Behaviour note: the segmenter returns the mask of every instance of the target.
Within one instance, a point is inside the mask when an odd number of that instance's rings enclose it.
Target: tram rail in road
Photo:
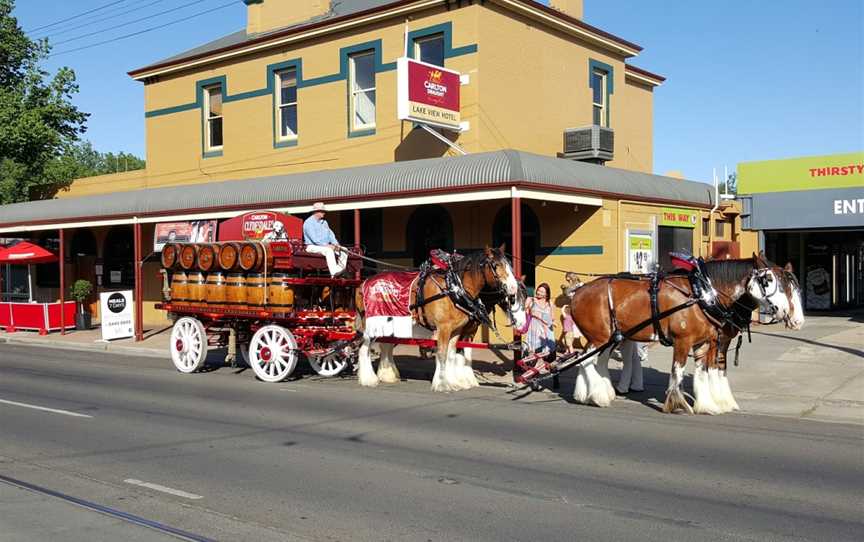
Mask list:
[[[126,512],[56,491],[7,476],[0,475],[0,482],[15,487],[61,500],[91,511],[146,528],[182,540],[190,542],[215,542],[215,540],[193,533],[179,529]]]

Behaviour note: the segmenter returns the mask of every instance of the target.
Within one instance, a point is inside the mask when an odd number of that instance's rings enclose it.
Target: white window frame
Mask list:
[[[275,72],[276,96],[277,135],[277,141],[281,142],[298,140],[299,134],[299,93],[298,91],[294,102],[286,103],[282,103],[282,81],[284,76],[292,72],[294,76],[295,86],[299,91],[297,77],[298,72],[297,69],[292,67]],[[294,135],[283,135],[282,131],[283,121],[282,116],[284,110],[292,106],[298,111],[297,118],[297,129]]]
[[[594,121],[594,110],[599,107],[600,111],[600,122],[599,126],[604,127],[608,127],[608,94],[608,80],[609,74],[607,71],[600,68],[594,68],[592,71],[591,89],[592,93],[592,125]],[[599,75],[601,79],[601,87],[600,92],[601,98],[601,102],[594,101],[594,77]]]
[[[369,50],[356,53],[349,56],[349,83],[350,101],[349,108],[351,132],[357,132],[376,129],[377,119],[377,75],[374,70],[375,60],[375,50]],[[356,103],[358,94],[375,91],[376,97],[374,108],[374,118],[373,122],[364,124],[356,124]],[[369,88],[356,88],[356,80],[355,62],[358,57],[371,56],[373,60],[373,77],[374,85]]]
[[[223,150],[224,144],[224,105],[225,103],[224,88],[222,84],[217,84],[204,87],[205,119],[205,137],[204,146],[206,152],[214,152]],[[215,146],[211,144],[211,122],[219,118],[222,122],[222,145]],[[215,89],[219,89],[219,93],[222,98],[222,114],[217,116],[211,116],[211,91]]]
[[[442,62],[439,66],[444,67],[444,61],[447,59],[443,58],[444,44],[444,33],[438,33],[425,36],[414,39],[414,59],[422,61],[420,47],[422,43],[430,41],[439,40],[442,42]]]

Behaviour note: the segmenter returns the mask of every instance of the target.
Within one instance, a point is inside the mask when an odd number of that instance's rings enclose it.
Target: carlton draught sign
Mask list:
[[[398,111],[399,119],[427,124],[459,131],[461,118],[460,89],[461,85],[459,73],[451,70],[407,58],[401,58],[397,60],[398,78]]]

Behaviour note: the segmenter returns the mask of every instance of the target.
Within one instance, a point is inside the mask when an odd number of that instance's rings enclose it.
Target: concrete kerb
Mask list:
[[[53,339],[29,337],[7,337],[0,337],[0,341],[7,344],[20,345],[35,346],[54,349],[84,351],[95,351],[120,353],[145,357],[162,358],[167,358],[167,353],[161,349],[134,347],[101,342],[83,343],[71,342],[57,339]]]

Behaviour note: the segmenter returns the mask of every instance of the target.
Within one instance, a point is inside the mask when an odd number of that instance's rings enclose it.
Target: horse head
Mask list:
[[[787,328],[797,330],[803,328],[804,318],[800,287],[790,264],[782,268],[773,264],[764,258],[760,252],[758,256],[754,254],[756,265],[748,285],[748,293],[764,307],[766,307],[774,320],[784,322]]]
[[[567,298],[572,299],[576,291],[580,288],[585,285],[576,273],[570,272],[565,274],[565,282],[561,286],[562,292]]]
[[[503,298],[499,304],[504,308],[508,315],[512,327],[522,328],[527,320],[525,308],[525,302],[527,295],[525,288],[516,278],[511,264],[504,251],[504,244],[494,250],[487,246],[483,252],[482,270],[486,288],[500,292]]]

